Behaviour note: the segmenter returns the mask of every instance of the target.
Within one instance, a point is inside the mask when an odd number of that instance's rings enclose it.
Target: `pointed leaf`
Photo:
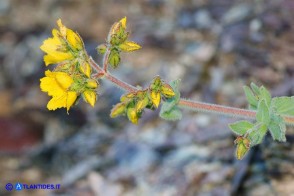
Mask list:
[[[286,140],[285,134],[286,132],[286,127],[285,123],[283,119],[280,115],[274,114],[273,113],[270,124],[269,125],[269,130],[273,139],[273,140],[277,140],[283,142],[287,141]]]
[[[294,96],[290,97],[277,97],[272,99],[272,107],[276,109],[276,111],[278,114],[289,115],[294,116]]]
[[[229,123],[229,128],[235,133],[238,135],[244,135],[248,130],[253,128],[254,124],[251,123],[247,121],[238,121],[238,122],[230,124]]]
[[[256,117],[257,122],[262,122],[264,124],[268,125],[270,121],[270,114],[268,106],[267,107],[265,99],[261,99],[263,100],[259,101]]]
[[[251,107],[249,108],[256,109],[258,104],[258,100],[256,96],[254,95],[252,91],[248,86],[244,86],[243,88],[248,102]]]
[[[260,95],[260,90],[258,86],[254,83],[252,82],[250,85],[251,88],[254,94],[258,96]]]
[[[264,124],[260,124],[262,125],[257,124],[253,129],[253,131],[249,134],[249,138],[252,146],[255,145],[260,144],[263,140],[263,139],[266,134],[267,130],[267,126]]]
[[[165,112],[164,113],[162,109],[160,112],[160,117],[166,120],[172,120],[170,121],[180,120],[182,118],[182,114],[180,110],[176,107],[175,106],[172,110]]]
[[[266,104],[269,106],[270,106],[271,100],[271,95],[269,91],[263,86],[261,87],[260,88],[260,92],[259,90],[260,94],[260,99],[265,99]]]

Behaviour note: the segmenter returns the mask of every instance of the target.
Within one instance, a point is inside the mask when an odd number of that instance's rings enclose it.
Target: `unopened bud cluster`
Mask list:
[[[112,67],[113,68],[117,68],[121,60],[120,55],[120,51],[127,52],[131,52],[137,50],[141,48],[141,46],[134,42],[128,40],[129,34],[130,33],[126,31],[126,25],[127,21],[126,17],[125,17],[118,22],[114,23],[110,30],[107,40],[107,42],[108,43],[99,45],[97,48],[98,53],[103,54],[107,52],[109,52],[108,62]]]
[[[153,80],[149,87],[146,89],[128,93],[122,96],[120,99],[121,102],[114,106],[111,112],[110,117],[114,118],[120,115],[126,115],[131,122],[137,125],[138,121],[138,120],[141,116],[145,108],[153,110],[153,109],[158,108],[159,105],[162,99],[167,99],[171,98],[176,95],[175,94],[175,93],[170,85],[166,83],[158,76],[153,79]]]

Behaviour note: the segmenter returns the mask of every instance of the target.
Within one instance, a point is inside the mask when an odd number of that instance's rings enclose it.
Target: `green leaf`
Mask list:
[[[257,122],[260,122],[266,125],[268,125],[270,121],[270,114],[269,109],[266,103],[265,99],[263,99],[259,101],[256,117]]]
[[[229,128],[235,133],[238,135],[244,135],[248,130],[253,128],[254,124],[251,123],[247,121],[238,121],[238,122],[230,124],[229,123]]]
[[[180,110],[178,109],[180,108],[174,107],[173,108],[173,109],[169,111],[164,112],[163,113],[161,109],[159,116],[160,114],[160,117],[166,120],[172,120],[170,121],[180,120],[182,118],[182,114]]]
[[[256,96],[254,95],[252,91],[248,86],[244,86],[243,88],[248,102],[250,107],[250,109],[256,109],[258,104],[258,100]]]
[[[267,126],[264,124],[256,124],[252,131],[249,135],[250,142],[251,146],[253,146],[261,143],[263,139],[266,134],[267,130]]]
[[[270,106],[271,102],[271,95],[269,91],[263,86],[262,87],[261,86],[259,90],[260,94],[260,99],[265,99],[267,105]]]
[[[256,84],[252,82],[250,85],[252,90],[253,90],[254,94],[256,94],[258,97],[260,94],[260,90],[258,86]]]
[[[171,98],[166,99],[162,104],[161,109],[162,112],[167,112],[173,109],[174,106],[176,106],[180,99],[180,93],[178,89],[180,81],[181,80],[176,80],[172,82],[171,82],[170,86],[172,87],[174,92],[175,92],[175,96],[174,96]]]
[[[285,134],[286,132],[286,127],[285,123],[283,119],[280,115],[276,114],[273,114],[271,118],[271,121],[268,128],[269,128],[269,130],[273,139],[273,140],[277,140],[283,142],[287,141],[286,140]]]
[[[276,113],[285,115],[289,115],[294,116],[294,96],[290,97],[276,97],[272,99],[272,106],[276,111]]]
[[[180,97],[180,93],[178,89],[180,81],[181,80],[176,80],[172,82],[171,82],[170,86],[172,87],[176,95],[171,98],[165,100],[167,101],[163,101],[161,107],[160,113],[160,117],[166,120],[179,120],[182,118],[182,114],[178,107],[177,106],[178,101],[179,103]]]

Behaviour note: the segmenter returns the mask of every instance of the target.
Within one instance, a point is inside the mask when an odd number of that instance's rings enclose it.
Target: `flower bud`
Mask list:
[[[136,104],[136,111],[139,112],[141,111],[148,105],[149,101],[148,97],[147,96],[145,97],[141,100],[139,100]]]
[[[98,84],[96,80],[92,79],[88,79],[86,85],[88,88],[95,89],[98,87]]]
[[[84,92],[83,93],[83,97],[85,101],[85,102],[89,103],[92,107],[94,107],[96,100],[96,92],[88,90]]]
[[[155,107],[158,108],[159,104],[160,104],[161,96],[159,92],[155,91],[151,91],[150,95],[151,99],[152,102]]]
[[[112,109],[110,115],[111,118],[114,118],[120,115],[124,114],[125,110],[126,107],[124,103],[119,103],[115,105]]]
[[[176,95],[175,94],[175,93],[172,88],[169,84],[163,84],[161,88],[161,92],[166,98],[170,98]]]
[[[96,49],[99,54],[104,54],[105,53],[107,48],[106,44],[100,44]]]
[[[250,141],[246,138],[242,137],[238,137],[235,141],[236,145],[237,143],[236,155],[237,159],[241,160],[246,154],[249,151],[250,147]]]
[[[117,68],[120,62],[120,56],[118,51],[114,50],[112,50],[109,56],[109,60],[108,58],[109,63],[114,69]]]
[[[138,123],[138,119],[139,117],[138,116],[135,108],[128,108],[127,111],[127,115],[129,119],[133,124],[137,124]]]

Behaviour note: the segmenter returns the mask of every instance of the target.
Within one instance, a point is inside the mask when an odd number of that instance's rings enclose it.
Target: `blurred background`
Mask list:
[[[4,188],[6,183],[46,183],[61,184],[61,189],[54,191],[44,190],[12,191],[10,195],[61,195],[150,196],[196,195],[207,196],[248,195],[294,195],[294,127],[287,127],[287,143],[273,142],[270,136],[266,137],[262,144],[253,148],[243,161],[237,161],[234,156],[235,148],[233,142],[235,138],[226,125],[236,119],[183,111],[183,120],[176,122],[168,122],[158,118],[158,112],[145,112],[138,125],[133,125],[124,117],[113,119],[109,118],[110,108],[118,102],[122,92],[107,82],[101,81],[99,100],[94,109],[82,102],[70,110],[68,116],[65,109],[49,112],[46,108],[49,97],[40,91],[39,80],[47,69],[42,61],[43,55],[39,48],[43,40],[52,35],[50,30],[56,26],[56,19],[61,18],[64,24],[80,34],[90,55],[100,63],[102,58],[96,54],[95,47],[104,42],[111,25],[123,17],[128,16],[128,28],[132,39],[144,47],[140,50],[124,56],[119,70],[111,70],[114,75],[134,85],[147,86],[154,76],[159,74],[167,81],[182,79],[180,87],[182,96],[207,102],[246,108],[247,103],[241,86],[253,82],[268,87],[274,96],[289,96],[294,94],[294,36],[293,21],[294,0],[109,0],[90,0],[86,1],[72,0],[0,0],[0,183],[0,194],[8,194]]]

